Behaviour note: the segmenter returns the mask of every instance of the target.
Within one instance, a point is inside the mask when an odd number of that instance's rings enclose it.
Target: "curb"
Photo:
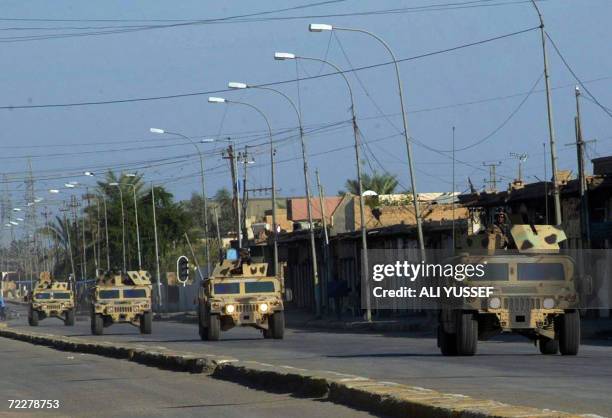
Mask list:
[[[521,417],[558,418],[585,417],[590,415],[576,415],[550,410],[510,405],[492,400],[482,400],[458,394],[447,394],[428,389],[389,382],[382,382],[358,376],[328,371],[317,371],[250,361],[241,361],[234,358],[168,350],[156,350],[141,346],[100,341],[94,342],[76,338],[20,331],[0,327],[0,336],[66,351],[87,353],[125,360],[169,370],[205,374],[218,379],[230,381],[254,388],[306,397],[324,398],[335,403],[388,416],[399,417],[440,418],[498,418]]]

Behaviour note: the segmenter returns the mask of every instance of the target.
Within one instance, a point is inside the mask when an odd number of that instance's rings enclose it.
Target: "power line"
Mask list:
[[[157,96],[99,101],[89,101],[66,103],[57,103],[34,105],[10,105],[0,106],[0,109],[9,110],[23,109],[54,108],[84,106],[115,104],[138,102],[175,99],[222,93],[233,91],[232,89],[221,89],[214,90],[184,93],[161,96]],[[397,62],[406,62],[429,57],[491,42],[527,33],[540,28],[536,26],[525,29],[497,36],[455,46],[397,60]],[[317,75],[310,76],[299,79],[291,79],[254,85],[254,87],[266,87],[316,79],[346,73],[371,69],[393,64],[393,60],[359,67],[350,70],[344,71],[335,71]]]
[[[572,75],[578,83],[587,93],[595,104],[601,108],[609,117],[612,117],[612,111],[608,108],[600,103],[598,100],[589,90],[584,84],[571,67],[547,31],[546,36],[550,41],[554,49],[568,70]]]

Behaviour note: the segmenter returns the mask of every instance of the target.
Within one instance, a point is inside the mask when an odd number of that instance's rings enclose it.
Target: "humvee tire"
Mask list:
[[[67,326],[74,326],[75,324],[75,313],[74,309],[69,309],[71,310],[66,311],[66,317],[64,321],[64,324]]]
[[[39,320],[39,315],[38,311],[34,310],[30,307],[28,314],[28,324],[31,326],[38,326]]]
[[[559,349],[559,341],[556,339],[551,339],[544,337],[540,337],[538,341],[539,351],[540,349],[541,354],[548,355],[553,355],[558,353]]]
[[[456,334],[451,334],[444,331],[442,325],[438,325],[438,346],[443,356],[453,356],[457,355],[457,349]]]
[[[283,311],[279,311],[269,316],[268,320],[269,324],[269,327],[272,338],[277,339],[283,339],[285,326],[284,313]]]
[[[103,334],[104,322],[103,318],[101,314],[97,314],[93,313],[91,319],[91,331],[93,335],[101,335]]]
[[[144,312],[140,317],[140,333],[143,334],[151,334],[152,332],[152,313],[153,312],[149,311],[148,312]]]
[[[199,335],[202,341],[208,340],[207,327],[207,325],[205,319],[204,308],[200,306],[198,312],[198,327]]]
[[[559,345],[559,349],[562,355],[576,355],[579,351],[581,335],[579,311],[576,310],[568,311],[558,319]]]
[[[210,314],[209,317],[207,332],[207,339],[211,341],[215,341],[219,340],[220,332],[220,318],[218,314]]]
[[[473,313],[461,311],[457,313],[456,332],[456,346],[457,354],[463,356],[471,356],[475,354],[477,350],[478,332],[478,322]]]

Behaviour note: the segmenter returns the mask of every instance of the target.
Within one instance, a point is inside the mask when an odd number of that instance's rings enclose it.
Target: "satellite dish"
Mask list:
[[[377,196],[379,194],[372,190],[367,190],[363,192],[362,196],[366,197]]]

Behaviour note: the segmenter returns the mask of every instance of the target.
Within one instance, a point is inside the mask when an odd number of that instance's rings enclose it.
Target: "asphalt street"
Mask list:
[[[372,415],[339,405],[312,399],[302,399],[250,389],[237,384],[213,379],[200,374],[191,374],[161,370],[122,360],[111,359],[99,356],[66,352],[6,339],[0,339],[0,373],[2,380],[0,387],[0,416],[23,416],[120,417],[140,417],[165,416],[198,417],[206,416],[225,417],[281,417],[286,418],[321,417],[367,417]],[[58,400],[58,409],[11,409],[9,400],[30,400]]]
[[[20,329],[95,340],[128,342],[192,352],[234,356],[241,360],[253,360],[279,365],[287,365],[314,370],[329,370],[433,389],[449,393],[456,393],[521,405],[603,416],[612,416],[612,347],[609,342],[583,342],[579,356],[542,356],[536,347],[527,340],[518,338],[481,342],[476,357],[444,357],[440,355],[434,338],[416,337],[404,334],[371,334],[330,332],[295,329],[288,329],[283,340],[264,340],[260,332],[249,328],[236,329],[223,333],[220,342],[200,342],[196,325],[171,322],[153,322],[153,335],[140,335],[137,328],[127,325],[117,325],[104,329],[104,336],[91,336],[88,317],[77,318],[76,327],[66,327],[59,320],[51,319],[45,320],[36,328],[27,327],[24,309],[20,318],[11,321],[11,326]]]

